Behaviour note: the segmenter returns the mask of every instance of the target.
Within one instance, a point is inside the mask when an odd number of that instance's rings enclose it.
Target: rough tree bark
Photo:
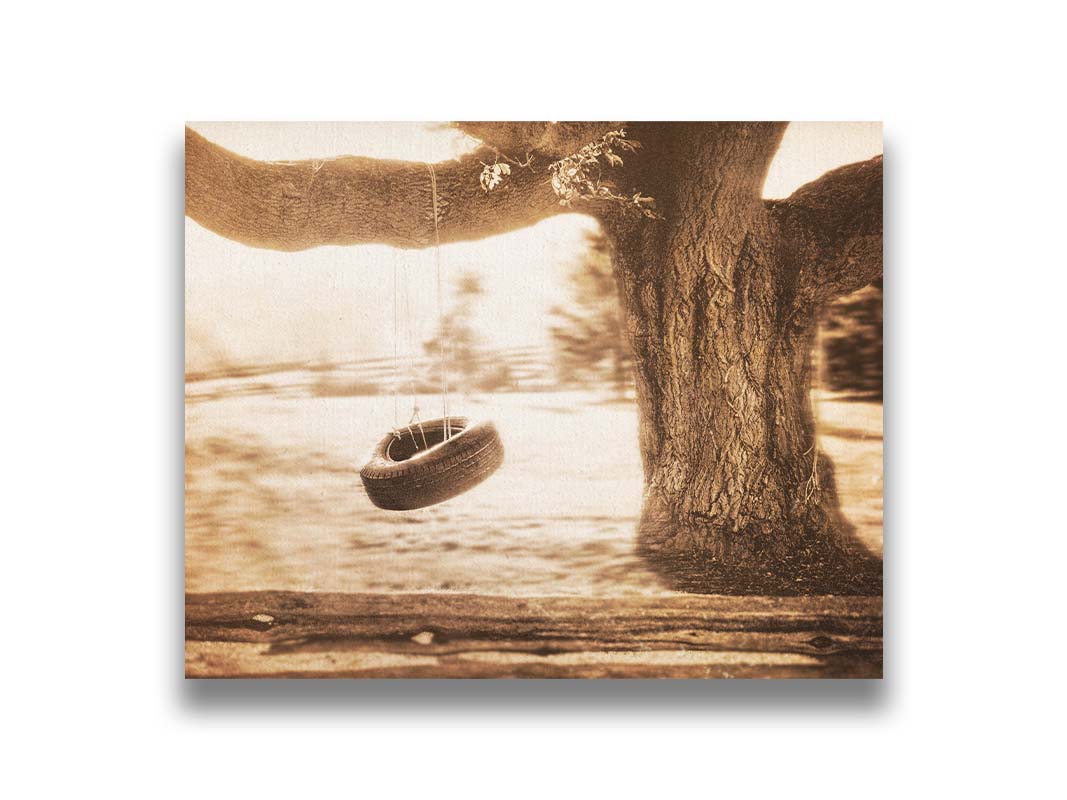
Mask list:
[[[428,164],[355,157],[289,162],[264,162],[246,158],[213,144],[192,129],[186,128],[186,214],[213,232],[254,247],[292,251],[326,245],[387,244],[403,248],[425,248],[434,242],[430,168]],[[546,123],[516,123],[533,142],[524,153],[543,169],[516,169],[504,190],[488,194],[478,185],[483,162],[493,163],[500,152],[490,144],[461,159],[435,165],[441,243],[479,239],[524,227],[563,211],[550,188],[543,166],[609,129],[602,123],[573,123],[551,126]],[[469,123],[470,132],[511,147],[510,124]]]
[[[881,159],[834,172],[778,204],[763,203],[760,189],[786,126],[772,123],[633,126],[633,136],[646,145],[630,172],[644,193],[654,196],[664,221],[653,225],[611,208],[602,220],[613,246],[619,286],[635,357],[646,490],[639,538],[642,551],[681,589],[717,592],[878,591],[880,568],[854,540],[837,502],[831,462],[819,452],[810,400],[811,355],[819,312],[836,295],[867,283],[881,272]]]
[[[810,400],[811,354],[818,316],[828,302],[882,275],[882,157],[833,171],[779,202],[763,202],[760,189],[785,129],[785,123],[642,123],[628,127],[629,136],[643,145],[611,177],[619,193],[652,195],[661,219],[649,219],[619,204],[592,200],[575,209],[598,217],[611,243],[617,280],[635,356],[645,494],[638,547],[672,586],[691,591],[731,593],[880,593],[881,567],[854,539],[838,505],[831,462],[819,451]],[[423,247],[433,241],[427,166],[352,158],[290,164],[254,163],[187,132],[187,214],[210,229],[253,246],[295,249],[331,243],[383,242],[403,247]],[[576,149],[618,123],[465,123],[464,128],[487,144],[472,156],[435,167],[443,207],[440,221],[442,241],[480,238],[527,225],[562,211],[546,179],[546,164]],[[502,153],[526,162],[501,189],[486,194],[477,183],[482,164]]]

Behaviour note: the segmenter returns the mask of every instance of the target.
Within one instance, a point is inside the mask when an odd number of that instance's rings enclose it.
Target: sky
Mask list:
[[[220,237],[186,218],[186,370],[210,369],[228,363],[270,363],[314,359],[345,360],[393,354],[395,343],[401,355],[421,353],[421,343],[432,336],[436,325],[436,282],[431,251],[398,250],[387,246],[322,247],[290,254],[252,248]],[[584,215],[567,213],[534,226],[485,240],[441,246],[441,256],[446,309],[460,274],[472,270],[481,277],[484,290],[473,324],[491,347],[547,346],[551,307],[567,303],[567,274],[582,257],[586,233],[596,231],[596,223]],[[293,160],[351,155],[434,162],[454,158],[476,147],[476,141],[441,123],[189,123],[198,133],[236,153],[262,160]],[[840,165],[869,158],[883,151],[881,122],[802,122],[790,124],[765,183],[764,197],[784,197],[803,184]]]

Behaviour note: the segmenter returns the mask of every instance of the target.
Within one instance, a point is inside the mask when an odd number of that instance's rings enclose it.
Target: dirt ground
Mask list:
[[[637,417],[633,404],[604,402],[594,395],[569,392],[487,395],[453,400],[453,411],[496,421],[507,451],[502,470],[474,490],[440,506],[405,513],[383,512],[369,504],[357,474],[378,439],[394,425],[392,396],[312,397],[292,386],[273,388],[261,378],[189,384],[186,411],[186,589],[190,592],[277,590],[328,592],[460,592],[519,595],[651,595],[668,593],[632,552],[643,483],[637,446]],[[880,404],[844,402],[823,396],[817,403],[823,433],[821,445],[835,460],[844,509],[866,546],[880,556],[882,544],[882,417]],[[437,416],[437,401],[425,398],[423,416]]]

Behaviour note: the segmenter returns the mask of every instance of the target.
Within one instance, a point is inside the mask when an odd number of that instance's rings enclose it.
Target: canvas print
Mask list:
[[[882,129],[873,122],[628,122],[188,123],[185,133],[186,676],[197,678],[880,678],[882,674]]]

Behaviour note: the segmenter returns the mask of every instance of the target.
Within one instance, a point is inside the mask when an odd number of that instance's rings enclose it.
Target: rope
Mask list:
[[[417,451],[419,446],[411,426],[412,422],[418,424],[425,446],[426,438],[422,427],[418,399],[418,392],[415,357],[413,351],[414,347],[413,318],[410,285],[410,266],[405,259],[404,264],[404,288],[406,349],[408,365],[408,373],[410,392],[412,399],[412,413],[407,424],[407,429]]]
[[[394,424],[392,434],[396,440],[402,440],[401,426],[399,420],[399,397],[401,380],[399,358],[399,287],[397,255],[394,250],[393,257],[393,379],[393,396]],[[408,432],[417,451],[419,445],[411,424],[417,424],[422,437],[424,447],[429,448],[419,415],[419,409],[417,401],[413,359],[410,368],[413,402],[413,411],[405,428]],[[406,314],[407,326],[407,350],[410,351],[410,311]],[[405,304],[410,310],[410,294],[405,290]],[[407,271],[405,267],[405,288],[407,285]]]
[[[450,397],[446,348],[447,344],[443,323],[443,298],[438,209],[438,200],[436,175],[432,164],[427,163],[431,181],[432,205],[434,228],[434,251],[436,282],[437,325],[442,337],[440,348],[442,398],[445,439],[451,438]],[[424,448],[429,447],[420,416],[416,377],[415,360],[412,350],[411,312],[410,279],[406,260],[404,264],[405,308],[405,327],[407,335],[407,350],[411,393],[413,400],[413,411],[405,427],[417,450],[419,445],[412,426],[417,424]],[[398,439],[402,438],[399,411],[400,369],[399,362],[400,315],[399,310],[399,279],[396,252],[393,256],[393,377],[394,436]]]
[[[432,205],[434,228],[434,250],[437,298],[437,319],[438,329],[441,333],[442,339],[440,347],[443,414],[446,440],[451,437],[449,387],[445,333],[443,322],[443,300],[438,211],[438,200],[436,176],[433,165],[427,162],[431,180]]]
[[[427,447],[427,440],[422,426],[418,402],[415,361],[411,352],[413,336],[411,322],[412,318],[409,268],[406,259],[403,264],[403,281],[400,280],[396,251],[393,252],[393,388],[394,424],[392,433],[395,439],[399,440],[403,438],[403,429],[408,432],[416,449],[420,447],[412,426],[417,425],[422,436],[423,446]],[[408,383],[413,404],[412,413],[406,425],[400,424],[399,409],[399,399],[402,383]],[[404,289],[404,333],[405,337],[404,348],[408,377],[407,381],[402,380],[399,351],[401,334],[400,327],[400,286],[402,282]]]
[[[400,372],[398,348],[399,344],[399,313],[398,309],[399,301],[397,254],[394,248],[392,256],[393,300],[393,376],[392,385],[394,420],[394,433],[399,426],[399,406]]]

